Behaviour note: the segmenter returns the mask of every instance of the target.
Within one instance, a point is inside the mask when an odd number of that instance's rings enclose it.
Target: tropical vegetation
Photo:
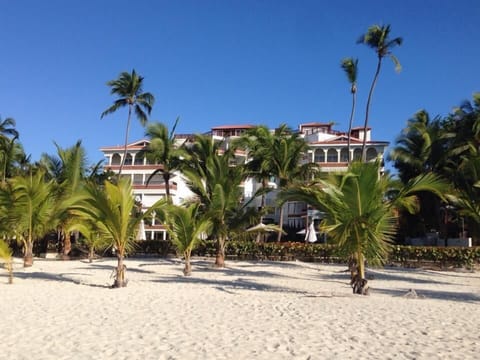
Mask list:
[[[375,265],[381,263],[386,260],[397,229],[397,210],[400,206],[411,212],[418,210],[416,199],[416,194],[420,191],[429,191],[441,196],[446,191],[446,184],[432,174],[426,174],[414,179],[404,187],[398,188],[389,176],[379,176],[380,162],[367,163],[353,162],[346,173],[332,174],[325,180],[319,180],[311,184],[294,186],[284,190],[279,197],[283,199],[300,200],[324,212],[325,216],[320,226],[339,247],[340,251],[353,260],[356,266],[355,277],[351,278],[355,293],[366,294],[368,288],[365,276],[365,262]]]

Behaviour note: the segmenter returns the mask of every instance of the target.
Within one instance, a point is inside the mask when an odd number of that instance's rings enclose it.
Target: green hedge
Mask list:
[[[251,260],[293,260],[312,261],[330,263],[345,263],[347,258],[346,254],[341,254],[336,246],[332,244],[314,244],[295,242],[277,242],[258,243],[251,241],[227,241],[225,247],[226,259]],[[394,245],[392,249],[387,263],[395,263],[405,266],[422,266],[426,264],[433,264],[440,267],[446,267],[450,266],[472,268],[480,265],[480,247],[434,247],[404,246]],[[129,255],[145,256],[143,255],[161,256],[176,255],[176,249],[169,241],[137,241],[135,251]],[[192,255],[213,257],[216,253],[215,241],[207,240],[196,248]]]

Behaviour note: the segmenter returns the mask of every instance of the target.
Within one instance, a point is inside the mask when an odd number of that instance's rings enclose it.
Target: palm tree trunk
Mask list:
[[[119,179],[123,168],[123,166],[124,166],[127,153],[128,140],[130,124],[131,122],[131,118],[132,106],[130,103],[129,108],[127,123],[125,137],[124,152],[120,167],[119,170],[118,177]]]
[[[164,172],[163,175],[164,180],[165,184],[166,198],[168,203],[171,204],[172,202],[172,200],[170,194],[170,186],[169,182],[170,178],[170,174],[168,172]]]
[[[217,268],[221,268],[225,267],[225,239],[222,235],[217,238],[217,251],[215,265]]]
[[[283,228],[283,224],[284,208],[284,204],[280,205],[280,212],[279,217],[280,215],[279,222],[279,227],[280,229],[277,236],[277,242],[280,242],[282,237]]]
[[[369,114],[371,101],[374,89],[380,72],[382,59],[383,58],[379,57],[375,74],[372,83],[369,93],[366,108],[364,127],[364,136],[362,146],[362,162],[366,162],[366,140],[367,130],[369,118]]]
[[[72,247],[71,242],[70,235],[66,233],[65,232],[62,228],[61,230],[63,242],[63,246],[62,259],[66,259],[70,258],[68,256],[70,252]]]
[[[192,269],[190,261],[191,254],[190,251],[185,251],[184,253],[185,263],[185,267],[183,271],[185,277],[186,276],[190,276],[192,272]]]
[[[88,259],[90,264],[91,263],[93,262],[94,252],[94,248],[95,247],[91,246],[89,248]]]
[[[30,239],[25,242],[24,267],[31,267],[33,264],[33,243]]]
[[[349,126],[347,140],[347,145],[348,159],[347,161],[349,165],[351,161],[350,151],[351,145],[351,132],[354,116],[356,105],[356,92],[353,92],[352,95],[352,106],[350,118],[349,122]]]
[[[126,267],[123,263],[124,257],[123,252],[119,251],[118,250],[117,257],[117,264],[115,281],[114,282],[113,287],[116,288],[126,287],[127,283],[126,279],[125,278]]]
[[[8,272],[8,284],[13,284],[13,268],[12,259],[10,256],[10,258],[5,265]]]

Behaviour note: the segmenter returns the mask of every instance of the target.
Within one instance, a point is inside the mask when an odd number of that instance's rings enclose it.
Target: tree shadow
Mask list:
[[[81,273],[59,273],[57,274],[45,272],[41,272],[15,273],[14,271],[14,278],[23,279],[36,279],[48,281],[66,282],[92,287],[108,288],[111,286],[83,282],[78,279],[72,278],[71,275],[77,275],[88,276],[91,274]]]
[[[176,276],[162,276],[160,279],[150,280],[157,283],[169,283],[174,282],[176,283],[209,285],[218,290],[232,294],[236,294],[235,290],[267,291],[272,292],[285,292],[297,294],[305,294],[305,292],[290,288],[260,283],[247,279],[241,278],[237,278],[230,280],[220,280],[200,278],[192,276],[186,276],[178,275]]]
[[[480,295],[472,293],[467,292],[463,292],[447,291],[426,289],[418,288],[414,288],[419,300],[426,299],[444,300],[451,301],[471,303],[480,303]],[[405,288],[401,289],[397,288],[395,289],[391,289],[372,287],[371,293],[378,293],[395,297],[403,297],[410,290]]]

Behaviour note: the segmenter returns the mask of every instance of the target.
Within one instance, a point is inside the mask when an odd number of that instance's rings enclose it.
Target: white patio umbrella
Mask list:
[[[317,237],[316,232],[314,226],[314,222],[310,223],[306,236],[305,241],[311,243],[313,243],[317,241]]]
[[[145,227],[144,220],[141,220],[141,223],[140,221],[138,231],[137,233],[136,240],[146,240]]]

